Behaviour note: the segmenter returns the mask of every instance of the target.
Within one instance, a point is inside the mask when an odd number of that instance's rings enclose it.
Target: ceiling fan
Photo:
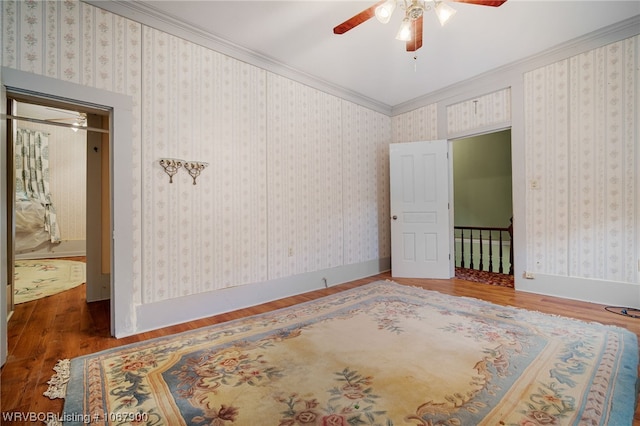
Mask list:
[[[404,10],[404,17],[396,38],[406,42],[406,51],[415,51],[422,47],[423,23],[423,16],[425,11],[433,9],[442,25],[446,23],[448,19],[457,12],[445,2],[440,0],[383,0],[378,2],[335,27],[333,30],[334,34],[343,34],[375,16],[382,23],[388,23],[398,3]],[[496,7],[500,6],[508,0],[452,0],[457,2]]]

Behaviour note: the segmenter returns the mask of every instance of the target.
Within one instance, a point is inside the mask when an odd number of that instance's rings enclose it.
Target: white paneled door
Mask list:
[[[392,276],[397,277],[426,278],[451,278],[450,251],[449,180],[448,143],[445,139],[435,141],[400,143],[390,145],[390,190],[391,224]]]

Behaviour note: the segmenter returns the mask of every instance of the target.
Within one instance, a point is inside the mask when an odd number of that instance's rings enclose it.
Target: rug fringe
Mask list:
[[[65,398],[67,385],[70,378],[70,359],[62,359],[57,362],[53,369],[56,373],[51,378],[48,382],[49,388],[42,394],[52,399]]]

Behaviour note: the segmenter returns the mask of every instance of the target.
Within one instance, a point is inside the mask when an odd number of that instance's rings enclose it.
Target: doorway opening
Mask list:
[[[512,242],[513,216],[511,147],[511,129],[454,140],[452,144],[453,158],[454,229],[455,255],[455,274],[456,278],[508,287],[514,287]]]
[[[7,93],[7,190],[7,266],[9,279],[7,289],[7,312],[12,313],[15,302],[15,262],[27,259],[71,258],[86,262],[86,302],[110,299],[110,250],[109,143],[109,112],[90,107],[20,94]],[[39,151],[37,157],[22,156],[22,151]],[[17,142],[21,152],[13,151]],[[46,161],[47,167],[41,167]]]

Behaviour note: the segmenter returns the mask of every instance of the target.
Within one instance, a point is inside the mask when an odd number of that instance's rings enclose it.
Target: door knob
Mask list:
[[[393,220],[397,220],[397,215],[393,215],[392,218]]]

